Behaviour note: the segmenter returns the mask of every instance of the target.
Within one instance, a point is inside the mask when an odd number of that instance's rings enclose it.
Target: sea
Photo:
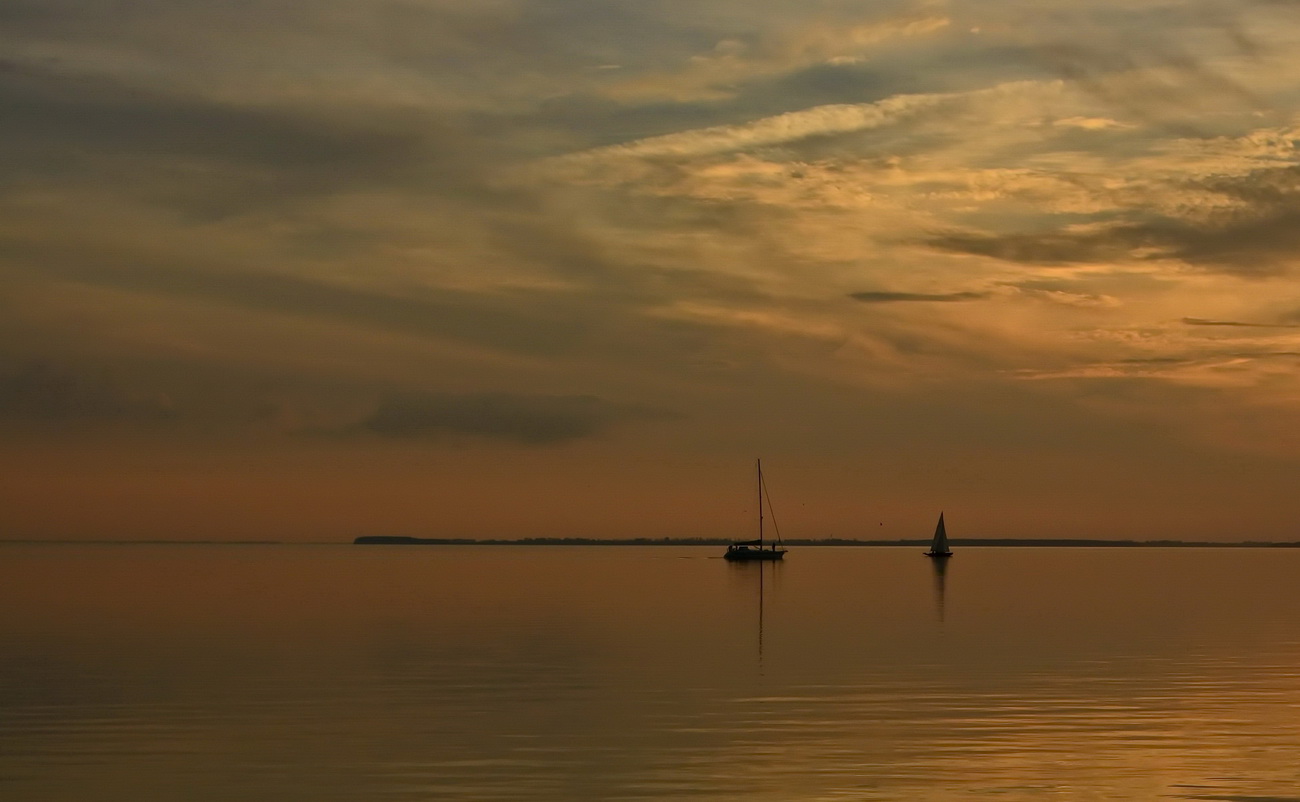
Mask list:
[[[916,547],[793,546],[783,563],[728,564],[717,546],[358,546],[347,544],[0,544],[0,799],[28,802],[270,800],[1168,800],[1300,801],[1300,549],[961,547],[953,558],[937,564]]]

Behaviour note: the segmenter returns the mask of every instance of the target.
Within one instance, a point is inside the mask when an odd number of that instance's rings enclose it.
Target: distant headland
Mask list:
[[[609,539],[574,537],[536,537],[516,539],[425,538],[405,536],[379,535],[358,537],[352,542],[357,545],[401,545],[550,546],[716,546],[730,544],[731,540],[723,538],[641,538]],[[1261,541],[1221,542],[1158,540],[1081,539],[1076,538],[1052,539],[965,538],[951,541],[954,547],[1004,546],[1017,547],[1137,547],[1300,548],[1300,541],[1276,542]],[[784,539],[784,544],[803,546],[927,546],[930,539],[907,539],[879,540],[827,538],[823,539]]]

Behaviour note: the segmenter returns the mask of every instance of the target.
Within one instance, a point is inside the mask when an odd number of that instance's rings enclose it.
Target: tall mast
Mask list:
[[[761,459],[756,459],[758,492],[758,539],[760,542],[760,548],[763,537],[763,502],[762,493],[763,489],[762,484]]]

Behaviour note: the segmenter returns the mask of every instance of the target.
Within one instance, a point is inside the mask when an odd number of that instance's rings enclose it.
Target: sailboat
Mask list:
[[[758,538],[754,540],[733,542],[727,549],[723,559],[734,561],[781,560],[787,552],[780,544],[779,530],[777,530],[777,540],[771,543],[769,548],[764,547],[763,524],[764,520],[763,509],[766,492],[761,466],[761,460],[756,460],[758,503]],[[770,499],[768,499],[768,506],[770,511]]]
[[[930,551],[926,552],[926,556],[934,558],[947,558],[953,556],[949,547],[944,522],[943,514],[941,511],[933,539],[931,545]]]

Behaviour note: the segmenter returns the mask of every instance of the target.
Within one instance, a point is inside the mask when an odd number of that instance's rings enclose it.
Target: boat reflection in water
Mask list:
[[[945,585],[945,577],[949,560],[952,556],[946,532],[943,513],[941,511],[932,541],[931,547],[926,556],[932,558],[937,608],[940,622],[944,621]]]
[[[746,562],[736,563],[732,570],[736,572],[734,576],[747,588],[753,584],[757,584],[757,611],[756,618],[758,667],[761,674],[763,667],[765,598],[765,586],[777,580],[780,567],[784,563],[767,561],[752,565]]]
[[[758,538],[754,540],[733,542],[724,554],[724,559],[731,561],[763,561],[782,560],[787,550],[781,547],[779,531],[776,527],[775,516],[772,516],[776,539],[768,548],[764,548],[763,515],[764,501],[766,497],[769,511],[771,513],[770,497],[768,497],[762,475],[761,460],[756,460],[757,472],[758,518]]]
[[[933,569],[936,604],[939,620],[943,623],[945,612],[945,588],[946,574],[949,562],[948,558],[939,558],[932,560],[931,564]]]

